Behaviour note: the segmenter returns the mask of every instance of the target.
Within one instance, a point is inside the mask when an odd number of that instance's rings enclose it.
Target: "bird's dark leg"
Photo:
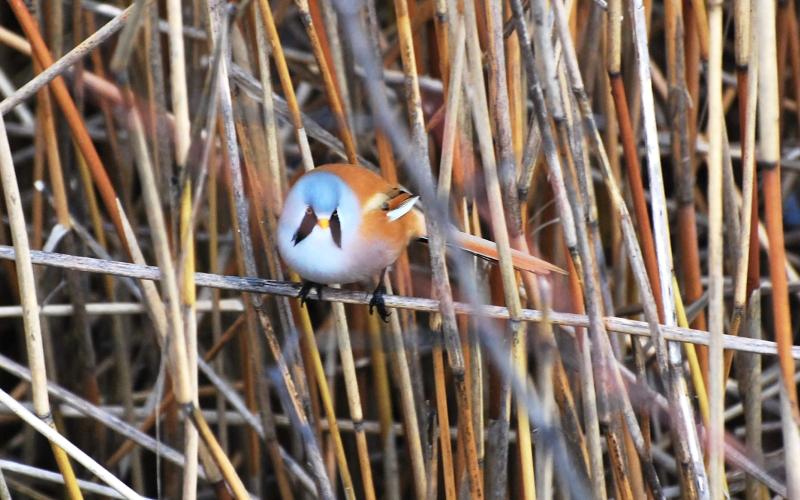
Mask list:
[[[388,323],[388,318],[390,314],[385,305],[384,298],[386,291],[384,284],[384,277],[386,272],[385,268],[381,273],[379,281],[377,286],[374,290],[369,305],[369,313],[373,314],[373,308],[377,309],[378,314],[384,322]]]
[[[299,292],[298,297],[302,300],[300,301],[301,307],[304,306],[308,298],[308,295],[313,287],[316,291],[318,300],[322,300],[322,289],[324,285],[322,284],[309,281],[304,281],[302,286]]]

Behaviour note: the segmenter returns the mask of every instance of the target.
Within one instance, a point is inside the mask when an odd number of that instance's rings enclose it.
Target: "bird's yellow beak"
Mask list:
[[[319,218],[317,222],[318,225],[323,229],[328,229],[329,227],[330,222],[328,218]]]

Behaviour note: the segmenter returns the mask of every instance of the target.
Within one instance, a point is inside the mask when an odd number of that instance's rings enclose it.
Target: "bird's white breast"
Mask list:
[[[361,222],[361,206],[354,192],[336,175],[326,172],[312,172],[302,177],[293,187],[287,198],[279,221],[278,232],[278,249],[287,265],[305,280],[323,284],[348,283],[366,280],[375,275],[393,261],[385,262],[389,256],[385,256],[378,243],[364,241],[359,230]],[[335,244],[329,229],[324,229],[318,225],[314,227],[309,235],[296,244],[293,238],[305,214],[305,210],[323,190],[338,190],[339,196],[337,210],[341,229],[341,248]],[[331,214],[316,214],[327,217]]]

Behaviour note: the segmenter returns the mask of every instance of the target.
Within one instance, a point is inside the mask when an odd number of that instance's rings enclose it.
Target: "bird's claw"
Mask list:
[[[383,285],[379,285],[373,292],[369,305],[369,313],[373,314],[373,309],[377,309],[378,314],[384,323],[389,323],[388,318],[390,314],[385,305],[384,297],[386,290]]]
[[[321,284],[308,281],[305,281],[302,286],[297,296],[300,298],[300,303],[301,307],[305,306],[308,299],[308,295],[313,287],[317,291],[317,299],[320,300],[322,299],[322,291],[323,285]]]

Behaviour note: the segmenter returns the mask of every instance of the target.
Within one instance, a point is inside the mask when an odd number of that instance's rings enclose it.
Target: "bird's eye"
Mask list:
[[[313,209],[309,206],[307,206],[305,212],[305,213],[310,215],[311,214],[313,213]]]

